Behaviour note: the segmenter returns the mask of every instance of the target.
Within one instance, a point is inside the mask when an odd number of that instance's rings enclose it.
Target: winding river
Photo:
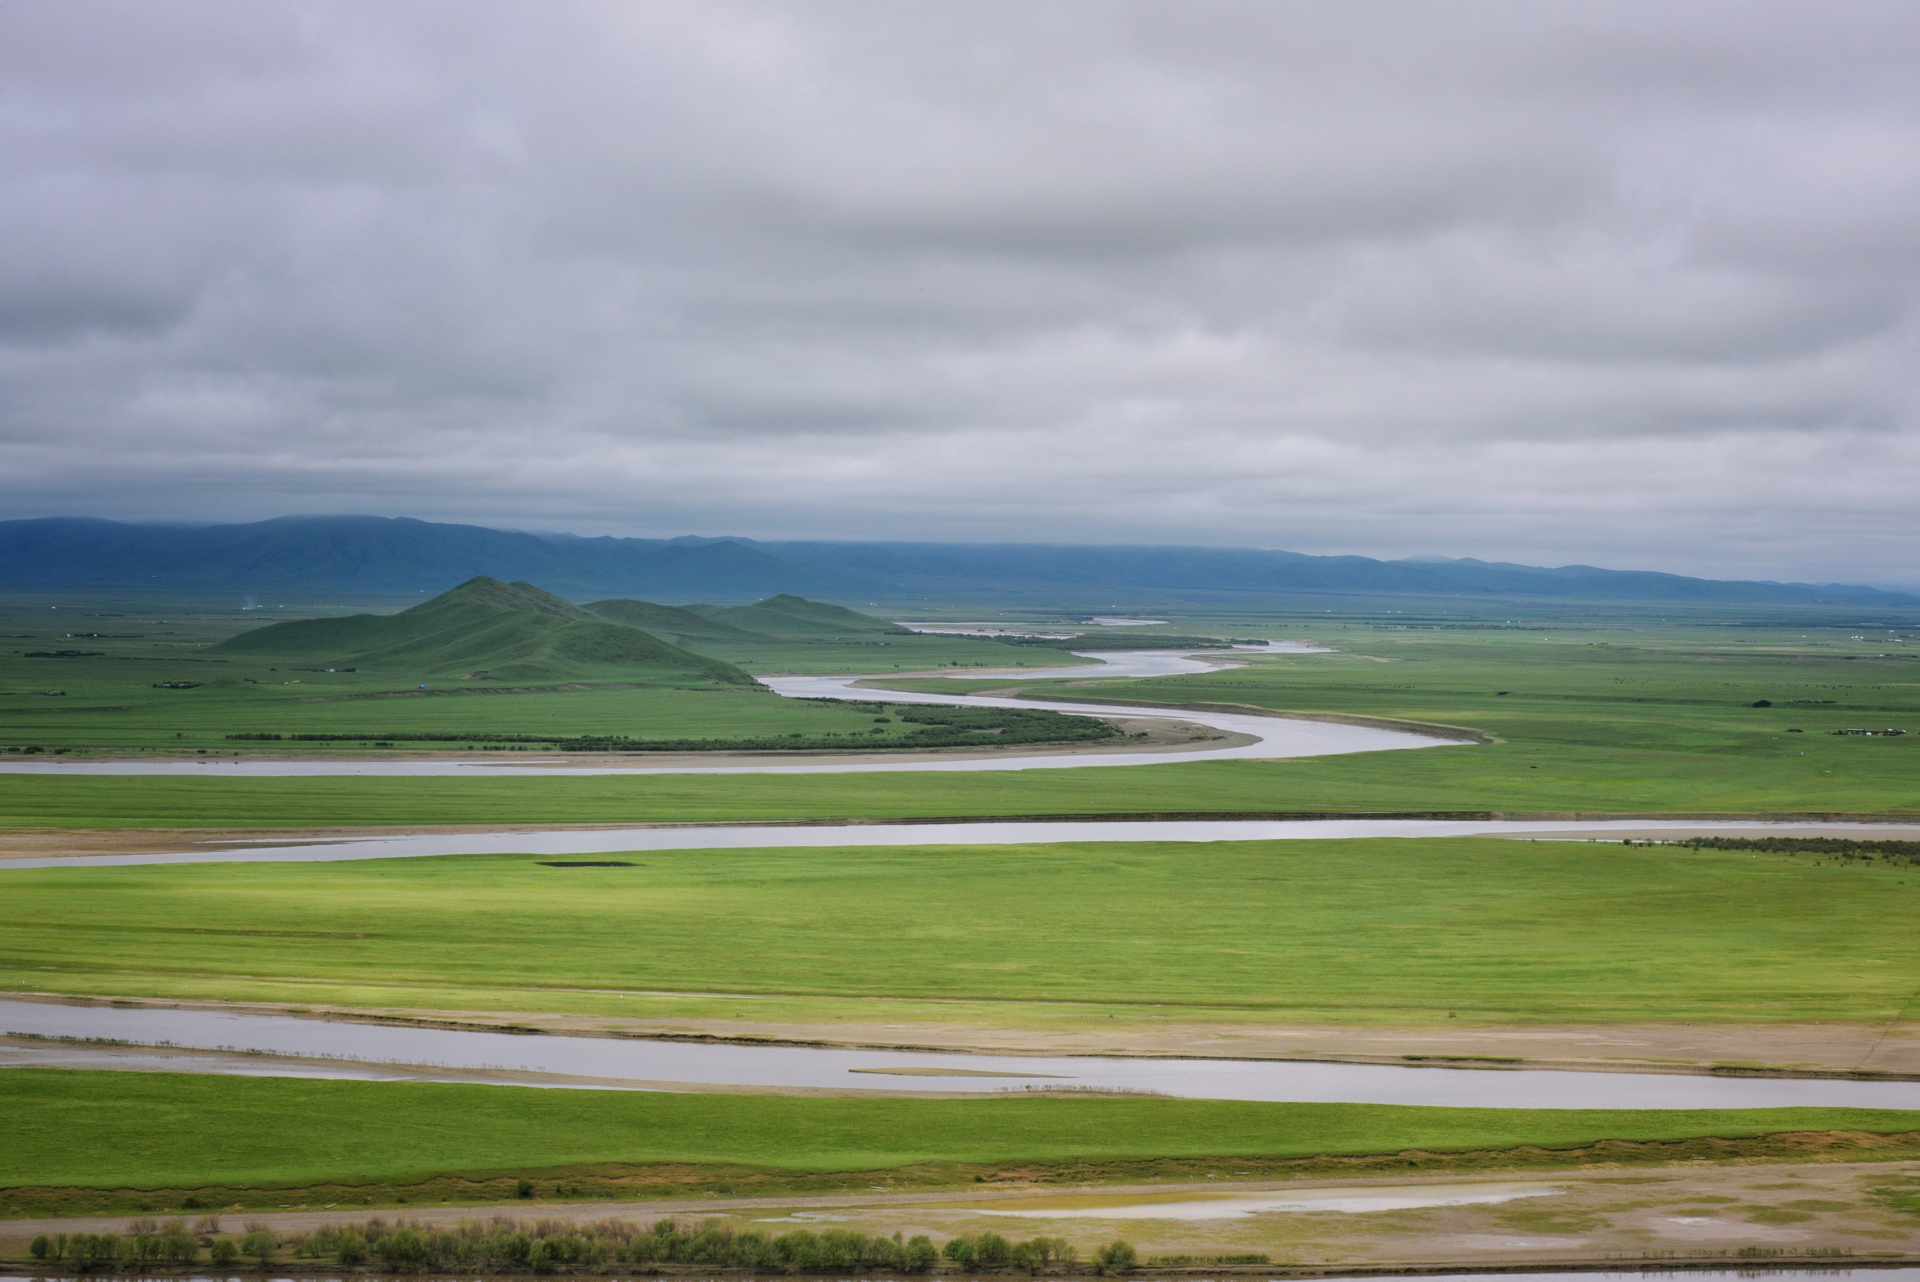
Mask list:
[[[1805,1106],[1920,1108],[1920,1083],[1818,1079],[1738,1079],[1638,1073],[1487,1071],[1355,1064],[1187,1059],[1004,1056],[756,1046],[426,1029],[229,1012],[0,1001],[0,1027],[9,1032],[79,1040],[29,1043],[7,1049],[5,1063],[136,1065],[142,1052],[131,1046],[86,1045],[88,1038],[226,1052],[223,1056],[149,1052],[153,1068],[387,1079],[432,1077],[437,1069],[470,1081],[476,1071],[540,1076],[520,1084],[668,1089],[708,1086],[966,1091],[1069,1085],[1218,1099],[1548,1108],[1743,1108]],[[688,849],[1115,841],[1212,841],[1630,832],[1715,827],[1691,821],[1234,820],[1198,822],[1123,821],[676,827],[380,837],[306,842],[215,842],[138,854],[5,860],[0,874],[38,868],[220,862],[315,862],[479,853],[560,855]],[[1053,769],[1313,755],[1438,746],[1451,741],[1384,729],[1249,715],[876,690],[855,686],[860,677],[767,677],[764,682],[783,696],[1053,709],[1076,714],[1171,718],[1250,738],[1252,742],[1185,752],[1073,753],[913,762],[819,760],[719,766],[428,761],[89,762],[66,759],[5,761],[0,771],[42,774],[382,775],[744,773]],[[1105,667],[1022,673],[1018,677],[1152,676],[1212,669],[1189,651],[1088,653]],[[947,675],[974,680],[988,673],[965,670]]]
[[[1282,758],[1432,747],[1455,742],[1396,730],[1247,714],[1167,710],[957,694],[936,694],[862,688],[857,682],[897,678],[900,673],[868,676],[767,676],[760,681],[782,696],[1053,710],[1074,714],[1182,721],[1253,740],[1219,748],[1133,752],[1072,750],[971,758],[845,761],[812,757],[741,764],[659,765],[636,761],[583,761],[561,757],[508,764],[489,761],[258,760],[240,757],[153,761],[91,761],[68,757],[0,759],[0,772],[39,774],[139,775],[220,774],[227,777],[368,776],[451,777],[480,775],[511,776],[630,774],[776,774],[1018,770],[1124,766],[1245,758]],[[1011,671],[1008,680],[1147,677],[1216,670],[1220,665],[1191,658],[1224,650],[1086,652],[1080,656],[1100,660],[1102,667]],[[1276,641],[1258,652],[1317,653],[1318,648]],[[995,673],[971,669],[935,675],[974,681]]]

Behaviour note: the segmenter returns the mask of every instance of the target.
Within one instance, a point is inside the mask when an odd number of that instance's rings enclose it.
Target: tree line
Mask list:
[[[266,1224],[250,1223],[241,1236],[220,1235],[217,1220],[207,1217],[194,1231],[178,1220],[162,1228],[150,1220],[135,1221],[129,1234],[41,1234],[29,1244],[33,1259],[83,1272],[114,1265],[191,1266],[205,1246],[211,1264],[229,1267],[244,1258],[265,1269],[274,1265],[284,1247],[293,1259],[355,1267],[373,1265],[387,1272],[602,1273],[672,1264],[790,1274],[866,1272],[925,1274],[939,1269],[1026,1274],[1126,1273],[1138,1265],[1136,1249],[1123,1241],[1111,1242],[1085,1261],[1065,1238],[1041,1236],[1016,1242],[992,1232],[953,1237],[937,1247],[927,1235],[869,1235],[843,1229],[799,1230],[773,1235],[711,1220],[694,1226],[666,1218],[648,1228],[617,1218],[585,1223],[552,1219],[524,1220],[500,1215],[445,1226],[373,1219],[280,1237]]]
[[[1625,844],[1678,846],[1686,848],[1788,854],[1817,854],[1848,861],[1881,862],[1896,866],[1920,866],[1920,841],[1891,839],[1885,840],[1864,840],[1818,837],[1690,837],[1674,841],[1631,841]]]

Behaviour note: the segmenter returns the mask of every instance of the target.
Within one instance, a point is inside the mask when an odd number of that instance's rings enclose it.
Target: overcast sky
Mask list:
[[[1909,0],[1618,0],[1578,5],[1486,0],[947,0],[626,0],[0,1],[0,515],[215,520],[351,511],[596,534],[1220,544],[1393,556],[1436,554],[1783,579],[1919,585],[1920,9]]]

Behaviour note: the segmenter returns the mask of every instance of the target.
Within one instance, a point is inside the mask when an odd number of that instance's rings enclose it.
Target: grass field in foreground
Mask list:
[[[1486,838],[641,852],[632,867],[552,868],[522,854],[333,862],[0,870],[11,919],[0,948],[0,987],[54,992],[642,1015],[684,1008],[652,990],[870,1000],[1166,1005],[1189,1017],[1213,1008],[1325,1023],[1420,1023],[1449,1017],[1506,1022],[1885,1020],[1899,1015],[1920,972],[1920,873],[1740,852]]]
[[[1903,1133],[1920,1126],[1917,1112],[1855,1109],[1682,1110],[1518,1110],[1112,1098],[1014,1097],[994,1100],[840,1099],[554,1090],[450,1084],[392,1083],[11,1068],[0,1070],[0,1186],[121,1188],[407,1182],[450,1173],[484,1176],[593,1164],[728,1165],[793,1173],[889,1171],[923,1164],[1092,1163],[1161,1158],[1275,1158],[1583,1146],[1606,1140],[1673,1141],[1819,1131]]]

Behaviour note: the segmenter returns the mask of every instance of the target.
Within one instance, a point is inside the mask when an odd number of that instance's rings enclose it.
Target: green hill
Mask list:
[[[689,610],[638,600],[614,599],[589,603],[585,608],[599,618],[639,628],[680,643],[690,640],[751,642],[763,639],[763,635],[708,618]]]
[[[710,621],[769,637],[811,637],[824,638],[879,634],[901,634],[906,631],[890,622],[862,614],[847,608],[821,603],[783,593],[747,606],[726,607],[698,604],[686,607],[686,611]]]
[[[214,649],[240,654],[283,657],[377,670],[401,670],[422,675],[483,672],[495,679],[516,681],[641,679],[666,684],[753,684],[753,678],[730,664],[691,653],[635,626],[611,621],[524,582],[507,584],[483,575],[400,614],[295,621],[269,626],[231,639]]]

